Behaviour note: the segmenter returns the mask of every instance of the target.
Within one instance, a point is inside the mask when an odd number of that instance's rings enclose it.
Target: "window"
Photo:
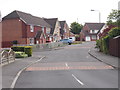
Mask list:
[[[92,39],[96,39],[96,35],[92,35]]]
[[[50,28],[46,28],[46,33],[49,34],[50,34]]]
[[[30,31],[33,32],[34,32],[34,26],[32,25],[30,25]]]
[[[90,30],[90,33],[95,33],[95,31],[94,30]]]
[[[42,30],[44,34],[44,27],[42,27]]]
[[[30,42],[30,45],[33,45],[34,43],[34,38],[29,38]]]
[[[95,30],[95,34],[96,33],[100,30]]]

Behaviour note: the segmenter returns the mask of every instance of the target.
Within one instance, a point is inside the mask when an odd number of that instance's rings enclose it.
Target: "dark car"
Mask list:
[[[71,45],[72,43],[73,42],[69,39],[63,39],[61,40],[60,41],[60,42],[64,42],[63,43]]]

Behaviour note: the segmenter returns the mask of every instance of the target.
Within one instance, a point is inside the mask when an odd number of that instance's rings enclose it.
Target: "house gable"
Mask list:
[[[91,41],[98,39],[97,38],[97,33],[102,29],[105,24],[106,23],[85,23],[84,28],[83,26],[83,30],[82,28],[80,35],[81,33],[81,39],[82,39],[86,40],[86,36],[88,41],[88,35],[91,39]]]

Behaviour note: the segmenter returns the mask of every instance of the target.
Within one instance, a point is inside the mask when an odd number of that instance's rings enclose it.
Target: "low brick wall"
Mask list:
[[[109,44],[109,54],[115,56],[120,57],[120,36],[112,39],[110,39]]]

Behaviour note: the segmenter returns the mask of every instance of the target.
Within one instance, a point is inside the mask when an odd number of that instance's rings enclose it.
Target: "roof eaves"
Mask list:
[[[26,24],[28,23],[20,17],[20,21],[21,20]]]

